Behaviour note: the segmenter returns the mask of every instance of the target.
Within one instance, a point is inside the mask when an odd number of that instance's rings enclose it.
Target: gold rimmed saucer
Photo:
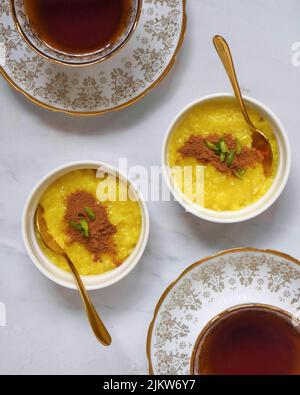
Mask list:
[[[186,26],[186,0],[172,0],[164,1],[148,0],[143,2],[141,17],[135,32],[126,45],[112,58],[99,64],[84,67],[79,70],[68,66],[53,64],[34,52],[21,37],[15,26],[10,9],[9,0],[2,0],[0,7],[0,31],[4,55],[0,60],[0,72],[9,83],[34,103],[49,110],[84,116],[99,115],[127,107],[143,98],[147,93],[161,82],[171,69],[183,42]]]
[[[161,375],[189,375],[194,348],[199,335],[208,323],[223,312],[241,305],[267,305],[287,313],[295,317],[295,322],[299,323],[300,309],[300,261],[280,252],[271,250],[261,250],[250,248],[240,248],[225,251],[197,262],[189,267],[165,290],[156,307],[153,319],[148,330],[147,345],[147,352],[150,374]]]

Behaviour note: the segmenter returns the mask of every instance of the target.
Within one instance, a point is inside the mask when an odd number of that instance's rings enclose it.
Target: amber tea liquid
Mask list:
[[[200,341],[196,349],[194,362],[193,373],[197,375],[283,375],[300,374],[300,329],[293,320],[283,313],[277,312],[271,309],[254,307],[245,307],[226,314],[214,323],[206,332]]]
[[[128,21],[128,16],[132,6],[132,0],[24,0],[26,13],[34,29],[45,43],[57,50],[71,54],[86,54],[95,52],[115,43],[126,29]]]

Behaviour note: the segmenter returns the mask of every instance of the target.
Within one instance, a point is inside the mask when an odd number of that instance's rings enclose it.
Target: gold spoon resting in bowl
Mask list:
[[[82,299],[90,324],[93,331],[96,337],[103,345],[107,346],[111,344],[111,337],[100,318],[87,292],[79,274],[73,263],[65,252],[56,242],[53,238],[48,231],[47,225],[44,216],[44,211],[43,206],[39,205],[36,211],[36,222],[37,228],[44,243],[48,248],[56,253],[60,254],[64,257],[68,264],[72,273]]]
[[[272,163],[273,159],[272,150],[269,142],[265,134],[255,127],[250,118],[247,111],[241,92],[236,73],[230,49],[228,44],[224,38],[217,34],[213,39],[214,44],[219,56],[222,61],[231,83],[237,100],[240,106],[243,115],[246,122],[249,126],[252,132],[252,146],[258,150],[262,153],[264,157],[263,164],[264,171],[266,176],[270,176],[272,172]]]

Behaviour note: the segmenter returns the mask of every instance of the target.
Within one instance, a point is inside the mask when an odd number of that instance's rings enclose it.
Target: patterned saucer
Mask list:
[[[22,38],[16,28],[10,11],[9,0],[1,0],[0,9],[0,54],[0,71],[5,79],[32,101],[42,107],[55,111],[59,111],[75,115],[97,115],[127,107],[144,97],[146,93],[159,84],[172,68],[177,54],[183,42],[186,25],[186,16],[185,12],[186,0],[144,0],[140,20],[135,32],[125,47],[108,60],[102,63],[81,68],[69,66],[54,64],[46,60],[31,49]]]
[[[298,319],[300,315],[300,262],[290,256],[275,251],[244,248],[222,252],[215,256],[204,259],[187,268],[180,277],[168,287],[160,299],[155,311],[153,320],[148,330],[147,349],[150,374],[188,375],[190,371],[191,356],[198,336],[208,322],[222,312],[234,306],[245,304],[260,304],[274,306],[291,314]]]

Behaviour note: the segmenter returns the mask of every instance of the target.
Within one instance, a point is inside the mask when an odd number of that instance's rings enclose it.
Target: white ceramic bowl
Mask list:
[[[281,122],[271,110],[263,104],[252,98],[244,96],[245,101],[248,106],[257,110],[268,120],[272,127],[278,142],[279,150],[279,162],[277,174],[271,187],[265,195],[255,203],[237,211],[227,211],[219,212],[201,207],[187,198],[183,193],[174,183],[169,171],[167,155],[167,151],[170,137],[174,129],[181,120],[184,115],[195,106],[205,102],[218,100],[228,98],[235,98],[232,94],[222,93],[209,95],[199,99],[186,106],[176,117],[171,124],[164,139],[162,154],[163,172],[167,184],[176,200],[189,212],[200,218],[211,222],[222,223],[235,223],[245,221],[255,217],[267,210],[278,198],[286,185],[289,176],[291,165],[291,153],[290,146],[286,132]]]
[[[137,264],[141,258],[145,249],[149,235],[149,217],[148,210],[138,191],[130,181],[113,167],[105,163],[96,161],[83,161],[79,162],[72,162],[57,168],[52,171],[41,180],[33,189],[25,205],[23,214],[22,227],[23,238],[27,252],[32,261],[43,274],[51,280],[58,284],[71,289],[77,289],[72,274],[65,271],[59,268],[48,259],[42,251],[38,244],[35,233],[35,213],[41,197],[45,190],[57,179],[65,174],[78,169],[98,169],[99,167],[107,173],[113,173],[118,175],[120,180],[127,181],[139,203],[142,216],[142,225],[141,234],[137,245],[131,254],[119,267],[100,275],[82,276],[84,284],[87,290],[92,290],[104,288],[113,284],[119,281],[127,275]]]

